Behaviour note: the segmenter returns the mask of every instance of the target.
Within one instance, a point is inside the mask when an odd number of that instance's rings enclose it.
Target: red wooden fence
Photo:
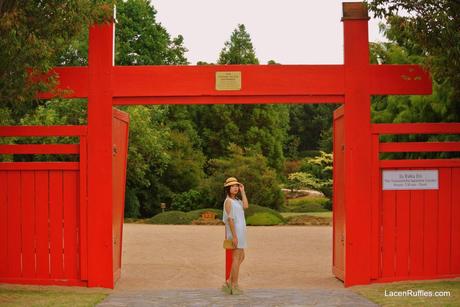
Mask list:
[[[74,136],[79,138],[79,144],[7,145],[0,145],[0,154],[79,154],[79,162],[0,162],[0,283],[49,284],[74,285],[87,286],[90,281],[88,274],[88,259],[87,154],[87,126],[59,126],[37,127],[28,126],[14,127],[0,127],[0,137],[25,136],[39,137],[46,136]],[[129,118],[126,113],[113,109],[113,152],[112,156],[113,186],[112,226],[113,236],[113,269],[114,281],[120,276],[122,232],[124,207]]]
[[[460,272],[460,189],[460,159],[428,159],[380,160],[380,153],[389,152],[460,152],[460,142],[422,142],[384,143],[379,141],[379,136],[385,134],[460,134],[460,124],[376,124],[372,126],[373,140],[373,184],[372,223],[373,227],[372,262],[372,270],[374,281],[386,281],[441,278],[459,276]],[[438,189],[426,190],[382,190],[382,170],[431,170],[438,171]]]
[[[397,152],[460,152],[460,142],[380,142],[380,135],[423,134],[460,134],[460,123],[432,123],[428,124],[372,124],[372,165],[368,176],[361,181],[371,183],[371,197],[368,202],[370,209],[370,244],[365,252],[368,256],[370,269],[370,282],[379,282],[456,277],[460,276],[460,189],[460,159],[414,159],[384,160],[380,158],[381,153]],[[341,280],[346,280],[347,273],[346,260],[346,228],[350,222],[346,214],[348,209],[344,201],[345,195],[351,192],[345,189],[346,176],[345,169],[345,149],[347,145],[344,135],[345,108],[341,107],[334,112],[334,150],[333,251],[333,274]],[[430,170],[438,173],[438,189],[424,190],[383,190],[382,174],[383,170]]]
[[[77,145],[0,145],[0,154],[80,154],[80,162],[0,162],[0,241],[0,282],[46,284],[85,285],[86,265],[86,230],[85,226],[86,190],[85,158],[86,154],[86,126],[64,126],[32,127],[0,127],[0,136],[76,136],[81,140]]]

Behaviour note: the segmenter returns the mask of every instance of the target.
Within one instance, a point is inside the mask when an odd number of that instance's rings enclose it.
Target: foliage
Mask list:
[[[378,17],[382,17],[386,19],[388,27],[383,27],[384,33],[390,40],[406,50],[409,54],[423,56],[423,62],[431,71],[437,83],[452,88],[452,98],[446,106],[448,113],[454,115],[452,121],[460,121],[460,30],[460,2],[456,0],[433,0],[427,1],[405,0],[369,0],[369,9]]]
[[[296,172],[288,175],[288,180],[286,186],[287,188],[291,189],[291,191],[295,189],[296,190],[308,188],[306,189],[314,189],[316,190],[320,188],[320,184],[318,182],[317,178],[315,178],[312,174],[304,172]]]
[[[247,225],[258,226],[269,226],[278,225],[283,223],[283,220],[279,219],[277,216],[267,212],[259,212],[247,218],[247,222],[246,220]]]
[[[200,192],[199,192],[195,190],[189,190],[189,191],[181,193],[175,194],[173,197],[171,205],[171,209],[174,210],[182,211],[186,212],[203,207],[202,198]]]
[[[330,200],[327,198],[313,197],[309,197],[305,198],[292,199],[288,200],[287,204],[281,208],[281,211],[286,212],[322,212],[332,210],[327,208],[330,204]]]
[[[147,221],[148,223],[155,224],[191,224],[192,220],[193,220],[191,216],[184,212],[178,211],[165,211],[167,212],[157,214]]]
[[[225,179],[232,176],[238,178],[245,186],[250,203],[255,203],[272,208],[278,208],[283,202],[283,197],[275,171],[268,166],[267,159],[259,152],[251,150],[246,151],[232,143],[229,147],[229,156],[216,159],[212,159],[208,162],[210,175],[207,181],[207,192],[209,196],[210,205],[213,207],[221,207],[225,197],[223,185]]]
[[[116,54],[116,62],[120,65],[167,65],[188,64],[185,54],[187,50],[183,45],[184,41],[182,35],[172,39],[167,31],[156,19],[157,12],[148,0],[131,0],[129,1],[117,0],[117,24],[116,41],[117,45]]]
[[[256,214],[263,213],[268,213],[274,216],[282,221],[284,221],[284,219],[282,215],[277,211],[266,207],[253,204],[250,204],[249,208],[245,209],[245,217],[248,218]]]
[[[154,211],[151,206],[159,207],[160,201],[155,199],[152,200],[149,195],[156,195],[152,193],[159,189],[155,184],[159,176],[161,176],[166,169],[171,158],[167,152],[171,145],[169,135],[169,131],[163,125],[165,114],[164,110],[156,106],[151,107],[141,106],[131,106],[124,109],[130,114],[130,123],[129,146],[127,166],[127,191],[126,195],[131,197],[126,198],[126,212],[136,212],[135,207],[140,203],[139,213],[143,216],[153,215]]]
[[[315,157],[311,157],[305,158],[302,162],[301,171],[310,174],[313,178],[312,183],[316,182],[316,187],[311,188],[317,189],[323,193],[327,198],[332,198],[332,173],[333,159],[332,154],[326,153],[320,150],[320,155]]]
[[[167,151],[170,159],[166,168],[159,180],[168,188],[175,193],[182,193],[196,188],[201,185],[202,182],[205,175],[203,169],[206,160],[201,150],[195,148],[190,138],[187,134],[174,130],[171,126],[171,130],[168,136],[170,140],[170,146]]]
[[[216,213],[216,219],[221,220],[222,218],[222,210],[210,208],[205,209],[201,209],[195,210],[188,212],[184,212],[175,210],[171,211],[167,211],[163,213],[158,214],[148,220],[147,219],[147,223],[156,224],[192,224],[192,221],[200,219],[201,215],[204,211],[211,211]]]
[[[332,152],[332,124],[333,112],[337,107],[337,105],[331,104],[319,104],[315,105],[309,104],[301,104],[299,105],[289,105],[289,128],[288,133],[289,137],[284,149],[288,157],[294,159],[303,157],[303,153],[307,150],[315,150],[321,148],[328,152]]]
[[[239,24],[235,30],[231,34],[230,40],[225,42],[225,45],[220,54],[218,62],[220,64],[259,64],[259,61],[256,56],[255,52],[249,33],[247,32],[244,24]]]
[[[0,100],[3,105],[10,108],[14,117],[19,118],[31,107],[36,104],[32,103],[37,91],[49,88],[44,82],[31,83],[27,73],[29,68],[33,75],[38,75],[48,71],[51,67],[59,63],[60,55],[66,52],[69,44],[84,31],[90,23],[97,21],[103,21],[111,19],[112,9],[111,1],[98,1],[81,0],[63,1],[59,0],[41,1],[35,0],[33,1],[2,1],[0,8],[0,71]]]

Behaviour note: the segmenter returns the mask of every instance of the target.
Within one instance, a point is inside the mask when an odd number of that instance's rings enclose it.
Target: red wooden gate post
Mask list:
[[[89,43],[88,88],[88,287],[104,287],[113,288],[114,284],[113,278],[112,225],[112,91],[113,45],[114,24],[93,25],[90,29]]]
[[[369,173],[371,166],[371,129],[369,79],[368,17],[367,9],[360,3],[343,3],[344,42],[345,92],[345,196],[346,219],[345,238],[345,286],[356,284],[369,284],[370,270],[370,239],[371,216],[370,211],[371,187]]]

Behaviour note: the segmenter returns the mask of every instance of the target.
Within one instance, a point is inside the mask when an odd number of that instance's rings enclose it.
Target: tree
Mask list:
[[[320,151],[319,156],[306,158],[302,162],[302,164],[300,169],[303,173],[307,174],[305,179],[309,182],[311,182],[311,187],[320,190],[324,195],[330,199],[332,199],[332,178],[333,162],[333,158],[332,154]]]
[[[31,109],[40,104],[35,99],[37,91],[49,89],[54,83],[47,84],[43,82],[30,82],[28,74],[29,68],[33,75],[45,73],[52,67],[59,63],[61,54],[66,52],[69,44],[84,31],[91,22],[102,22],[110,19],[112,15],[112,6],[111,1],[70,0],[66,1],[55,0],[45,1],[34,0],[28,1],[2,1],[0,5],[0,62],[0,99],[2,106],[10,109],[10,113],[15,122]]]
[[[285,150],[288,154],[290,158],[299,158],[306,155],[302,152],[316,150],[323,148],[330,152],[332,147],[332,137],[331,132],[333,112],[337,107],[337,105],[331,104],[319,104],[315,105],[307,104],[302,104],[298,105],[289,105],[289,142],[287,142]]]
[[[459,0],[431,0],[427,1],[407,0],[370,0],[369,7],[375,16],[385,18],[389,27],[381,27],[389,39],[405,49],[409,54],[423,56],[423,62],[431,71],[436,82],[452,88],[452,98],[447,106],[448,112],[455,115],[453,120],[460,121],[460,4]]]
[[[281,173],[284,161],[283,147],[287,137],[288,108],[284,105],[256,105],[206,105],[196,107],[195,122],[203,143],[203,151],[207,157],[211,159],[229,155],[228,146],[232,143],[244,148],[253,148],[260,151],[268,160],[269,165]],[[249,33],[246,30],[245,26],[240,24],[233,32],[220,53],[218,64],[259,64]]]
[[[250,203],[277,209],[283,204],[284,198],[280,188],[280,182],[278,181],[276,171],[268,166],[267,158],[255,150],[245,150],[234,144],[230,144],[228,150],[231,153],[226,157],[212,159],[208,162],[210,167],[210,175],[207,180],[207,184],[202,187],[201,195],[207,195],[208,199],[204,200],[213,207],[221,208],[225,197],[223,184],[226,178],[233,176],[244,183]]]
[[[235,30],[231,34],[230,40],[225,42],[224,47],[220,53],[218,61],[219,64],[259,64],[259,60],[257,59],[253,45],[249,34],[246,30],[244,24],[239,24]]]
[[[156,16],[157,12],[148,0],[131,0],[127,1],[119,0],[117,3],[117,21],[116,42],[117,46],[116,53],[116,63],[120,65],[171,65],[188,64],[185,54],[187,51],[183,44],[184,43],[182,35],[174,38],[171,38],[167,31],[161,24],[156,21]]]

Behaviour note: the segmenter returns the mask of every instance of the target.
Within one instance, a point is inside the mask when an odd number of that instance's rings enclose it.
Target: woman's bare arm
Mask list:
[[[236,233],[234,224],[234,220],[232,217],[228,217],[228,224],[229,224],[232,235],[233,241],[235,246],[237,246],[238,239]],[[230,215],[231,209],[232,204],[230,199],[227,199],[225,202],[225,208],[227,215]]]
[[[241,184],[240,186],[240,190],[242,198],[243,206],[244,209],[247,209],[249,206],[248,200],[245,192],[244,185]]]

